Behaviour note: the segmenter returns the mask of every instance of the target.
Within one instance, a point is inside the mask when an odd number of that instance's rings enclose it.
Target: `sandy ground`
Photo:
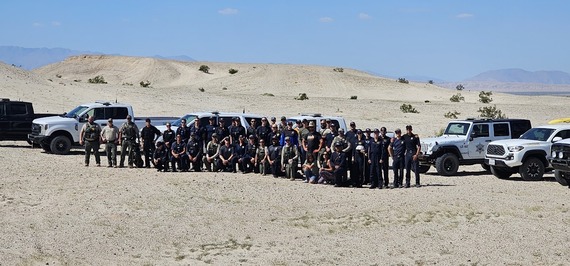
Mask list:
[[[568,258],[570,214],[567,197],[570,190],[554,181],[552,173],[547,174],[545,182],[525,182],[516,177],[509,180],[500,180],[482,171],[480,166],[461,167],[458,177],[440,177],[432,170],[422,177],[422,188],[380,190],[336,188],[250,174],[160,173],[146,169],[84,168],[82,151],[78,150],[67,156],[55,156],[30,147],[24,142],[2,141],[0,145],[0,159],[4,167],[0,181],[0,265],[44,265],[79,264],[102,265],[198,265],[205,264],[228,265],[245,264],[268,265],[424,265],[431,264],[454,265],[564,265],[570,263]],[[91,62],[84,61],[53,65],[33,72],[27,72],[7,66],[0,67],[0,96],[33,101],[39,112],[63,112],[80,103],[101,99],[114,99],[133,104],[136,113],[147,115],[175,115],[202,110],[243,111],[277,116],[313,112],[343,116],[363,128],[386,126],[390,130],[412,124],[419,136],[431,136],[449,121],[442,114],[454,110],[461,112],[460,117],[477,116],[477,109],[484,105],[477,102],[477,92],[462,92],[467,102],[451,103],[449,97],[458,92],[426,84],[403,84],[347,69],[342,73],[334,73],[330,67],[279,65],[253,65],[218,63],[207,63],[213,70],[233,67],[241,70],[234,76],[219,70],[205,78],[195,73],[199,63],[116,58],[114,64],[107,57]],[[570,99],[566,97],[532,97],[496,94],[493,103],[510,117],[530,118],[534,125],[543,124],[552,119],[566,117]],[[128,82],[136,84],[145,75],[137,73],[154,73],[158,80],[151,89],[121,84]],[[109,85],[86,84],[86,77],[113,72],[126,74],[109,77]],[[398,108],[403,103],[411,103],[421,113],[404,115]],[[309,100],[297,101],[292,98],[300,92],[307,92]],[[352,95],[358,95],[358,100],[347,100]],[[260,95],[272,92],[276,97]]]

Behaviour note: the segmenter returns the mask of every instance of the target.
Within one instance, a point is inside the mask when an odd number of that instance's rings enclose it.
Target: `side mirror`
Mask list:
[[[560,137],[557,137],[553,138],[552,142],[554,142],[552,143],[560,141],[563,139]]]
[[[470,141],[472,141],[475,137],[476,139],[478,135],[477,132],[471,132],[470,137]]]
[[[88,117],[88,116],[89,115],[85,114],[81,116],[80,116],[78,120],[80,122],[86,122]]]

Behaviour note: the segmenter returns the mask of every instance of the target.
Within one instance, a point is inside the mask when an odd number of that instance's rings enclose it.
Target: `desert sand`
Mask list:
[[[462,166],[457,177],[441,177],[432,170],[422,176],[422,188],[376,190],[332,187],[251,174],[201,173],[158,173],[151,169],[123,169],[83,167],[83,151],[78,149],[68,156],[56,156],[31,147],[25,142],[1,141],[0,158],[4,166],[0,187],[0,265],[110,265],[238,265],[428,265],[564,265],[570,263],[567,256],[570,219],[567,187],[560,186],[549,172],[544,181],[526,182],[515,176],[510,180],[500,180],[483,171],[480,166]],[[386,126],[390,131],[411,123],[419,137],[432,136],[450,120],[442,116],[451,110],[460,112],[459,118],[476,117],[478,108],[487,105],[477,102],[478,91],[462,90],[465,102],[453,103],[448,100],[456,91],[429,84],[415,83],[404,84],[351,69],[336,73],[333,68],[343,66],[324,66],[167,61],[147,58],[104,56],[79,56],[29,72],[0,63],[0,97],[34,102],[37,112],[64,112],[81,103],[97,100],[119,101],[132,104],[137,115],[181,115],[188,112],[213,110],[257,113],[272,116],[289,116],[304,112],[343,116],[347,121],[355,121],[359,128]],[[553,119],[568,116],[569,97],[523,96],[495,93],[492,102],[510,118],[529,118],[535,126]],[[403,113],[398,109],[403,103],[412,104],[420,113]],[[86,80],[102,74],[109,84],[89,84]],[[197,71],[201,64],[210,66],[210,75]],[[300,93],[307,93],[309,99],[304,101],[293,100]],[[147,80],[151,82],[151,88],[141,88],[138,83]],[[231,67],[239,71],[234,76],[227,72]],[[266,92],[276,96],[262,96]]]

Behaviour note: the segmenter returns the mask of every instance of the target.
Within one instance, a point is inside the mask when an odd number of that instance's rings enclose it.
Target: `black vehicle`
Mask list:
[[[31,132],[32,125],[32,121],[37,118],[53,116],[58,114],[39,113],[35,113],[33,107],[32,103],[20,101],[11,101],[8,99],[4,98],[0,100],[0,140],[24,140],[28,141],[28,136]]]

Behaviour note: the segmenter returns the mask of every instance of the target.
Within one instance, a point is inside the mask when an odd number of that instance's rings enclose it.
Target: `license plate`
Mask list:
[[[488,162],[489,165],[495,165],[495,159],[489,159]]]

